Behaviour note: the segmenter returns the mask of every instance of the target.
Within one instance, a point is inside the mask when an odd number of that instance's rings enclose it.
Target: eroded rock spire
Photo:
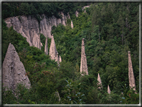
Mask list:
[[[84,38],[82,39],[81,52],[81,59],[80,68],[80,72],[81,74],[85,74],[88,75],[88,71],[87,62],[85,51]]]
[[[9,89],[13,91],[11,92],[15,92],[15,88],[16,89],[18,84],[23,84],[26,88],[30,88],[31,86],[30,82],[24,67],[23,63],[21,62],[17,53],[14,46],[10,43],[8,47],[7,51],[3,64],[3,74],[2,72],[3,78],[3,87],[5,87],[7,91],[7,89]]]
[[[75,13],[76,17],[78,17],[79,13],[77,10]]]
[[[109,95],[111,93],[109,85],[108,86],[107,91]]]
[[[101,79],[99,73],[98,74],[98,79],[97,77],[98,84],[97,84],[99,89],[102,88],[102,84]]]
[[[52,16],[47,18],[45,14],[38,16],[41,18],[40,22],[35,18],[29,15],[28,16],[22,15],[24,16],[17,16],[6,18],[5,21],[7,25],[8,28],[12,26],[13,26],[13,29],[19,33],[24,37],[25,37],[30,46],[33,46],[38,48],[41,49],[41,47],[40,34],[47,35],[49,39],[50,37],[51,39],[51,31],[53,26],[57,26],[57,25],[61,24],[65,26],[66,26],[68,17],[70,20],[70,16],[68,12],[68,15],[66,15],[62,12],[60,13],[59,14],[63,17],[61,18],[57,18],[54,16]]]
[[[73,21],[71,21],[71,27],[73,30]]]
[[[58,55],[58,52],[57,52],[55,43],[53,35],[52,34],[51,41],[49,54],[52,60],[55,60],[58,64],[59,66],[59,62],[61,61],[61,56]]]
[[[59,56],[59,62],[62,62],[61,56]]]
[[[45,50],[44,50],[46,55],[48,55],[48,45],[47,40],[48,40],[46,36],[45,45]]]
[[[131,58],[130,51],[128,51],[128,69],[129,83],[129,87],[136,91],[135,81],[133,69],[132,64]]]
[[[57,55],[56,56],[57,52],[56,47],[53,35],[51,37],[51,41],[49,54],[52,60],[55,60]]]

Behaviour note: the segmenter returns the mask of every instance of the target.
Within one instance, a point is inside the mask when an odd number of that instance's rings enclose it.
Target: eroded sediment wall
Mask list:
[[[19,33],[24,37],[25,37],[30,46],[33,46],[38,48],[41,49],[42,44],[40,40],[40,34],[42,34],[46,37],[51,38],[51,31],[53,26],[56,26],[61,23],[62,24],[65,26],[66,26],[67,20],[67,18],[71,18],[70,17],[69,13],[66,17],[63,12],[61,12],[62,18],[58,19],[55,17],[54,16],[47,18],[44,14],[41,16],[42,20],[41,19],[40,24],[34,17],[28,16],[22,16],[10,17],[6,19],[5,20],[5,21],[7,25],[7,27],[9,27],[13,26],[13,29]]]

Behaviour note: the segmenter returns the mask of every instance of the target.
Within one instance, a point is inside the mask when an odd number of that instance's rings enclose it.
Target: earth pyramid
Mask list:
[[[99,73],[98,74],[98,79],[97,77],[98,84],[97,84],[99,89],[102,88],[102,84],[101,79]]]
[[[54,40],[54,36],[52,34],[51,41],[49,54],[51,59],[56,61],[58,64],[58,66],[60,61],[61,63],[61,56],[59,56],[57,51],[56,48],[55,41]]]
[[[109,85],[108,86],[107,91],[109,95],[111,93]]]
[[[22,84],[27,88],[29,89],[31,86],[30,80],[29,79],[27,75],[26,74],[26,73],[23,63],[21,62],[17,52],[16,51],[14,46],[10,43],[9,44],[5,58],[3,64],[2,72],[3,78],[3,87],[5,87],[7,91],[7,89],[9,89],[13,91],[11,92],[15,92],[15,90],[18,84]]]
[[[130,90],[131,88],[136,91],[136,88],[134,74],[132,64],[130,51],[128,51],[128,74],[129,80],[129,84]]]
[[[81,75],[83,73],[84,75],[84,72],[87,76],[88,75],[88,71],[87,62],[85,51],[84,38],[82,39],[81,52],[81,57],[80,70]]]

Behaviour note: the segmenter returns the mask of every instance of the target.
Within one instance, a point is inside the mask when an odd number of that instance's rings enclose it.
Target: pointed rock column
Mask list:
[[[58,52],[57,52],[55,43],[53,35],[52,36],[51,41],[49,54],[51,59],[56,61],[58,64],[58,66],[60,61],[61,63],[61,56],[58,55]]]
[[[51,41],[49,54],[52,60],[55,60],[56,59],[56,55],[57,53],[54,39],[53,34],[51,37]]]
[[[78,17],[79,12],[77,10],[75,13],[76,17]]]
[[[15,92],[15,90],[18,84],[23,84],[26,88],[30,88],[31,86],[30,82],[24,67],[23,63],[21,62],[19,57],[16,51],[14,46],[10,43],[8,47],[7,51],[3,64],[3,74],[2,72],[3,78],[3,87],[6,87],[6,91],[8,89],[12,90],[12,92]]]
[[[62,62],[61,56],[59,56],[59,62]]]
[[[111,93],[109,85],[108,86],[107,91],[109,95]]]
[[[84,75],[84,72],[87,76],[88,75],[88,71],[87,62],[85,51],[84,38],[82,39],[81,52],[81,57],[80,70],[81,75],[83,73]]]
[[[66,17],[63,12],[61,12],[62,19],[62,23],[65,27],[66,25]]]
[[[47,40],[48,40],[46,36],[45,45],[45,50],[44,50],[46,55],[48,55],[48,45]]]
[[[131,58],[130,51],[128,51],[128,69],[129,83],[129,87],[132,88],[134,88],[132,89],[136,91],[135,80],[133,70]]]
[[[71,27],[73,30],[73,21],[71,19]]]
[[[102,84],[101,79],[99,73],[98,74],[98,79],[97,77],[98,84],[97,84],[99,89],[102,88]]]
[[[42,42],[41,45],[42,46],[43,46]]]

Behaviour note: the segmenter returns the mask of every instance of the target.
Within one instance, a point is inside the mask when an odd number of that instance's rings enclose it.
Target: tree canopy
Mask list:
[[[31,82],[32,88],[28,90],[23,86],[18,86],[17,91],[20,95],[16,98],[9,89],[7,92],[3,87],[3,104],[71,104],[138,104],[139,102],[139,46],[138,7],[138,3],[70,3],[66,2],[62,3],[30,3],[32,2],[24,3],[7,3],[3,2],[2,7],[2,18],[5,19],[5,18],[20,15],[34,15],[35,18],[38,15],[45,14],[49,17],[53,15],[58,18],[58,11],[62,11],[65,13],[69,12],[72,18],[67,20],[67,26],[59,25],[57,27],[53,26],[52,31],[55,41],[58,52],[62,57],[62,61],[59,67],[55,61],[50,59],[50,56],[44,53],[45,38],[41,33],[40,38],[43,45],[41,50],[34,47],[30,47],[25,38],[20,34],[19,34],[11,28],[6,28],[6,23],[2,19],[2,61],[3,61],[7,50],[8,44],[11,43],[14,45],[25,68],[28,76]],[[86,52],[88,71],[89,75],[81,76],[80,71],[81,49],[81,42],[82,38],[85,38],[85,54]],[[131,55],[132,63],[135,79],[137,94],[136,94],[129,88],[128,67],[128,51],[131,51]],[[97,86],[97,76],[99,72],[102,82],[103,87],[100,91]],[[91,5],[88,9],[84,13],[81,8],[85,5]],[[110,86],[111,94],[107,94],[107,88],[108,84]],[[78,18],[75,16],[75,12],[78,8],[79,14]],[[72,19],[74,28],[72,29],[70,25]],[[48,46],[50,46],[50,41],[48,38]],[[59,102],[58,92],[61,99]]]

